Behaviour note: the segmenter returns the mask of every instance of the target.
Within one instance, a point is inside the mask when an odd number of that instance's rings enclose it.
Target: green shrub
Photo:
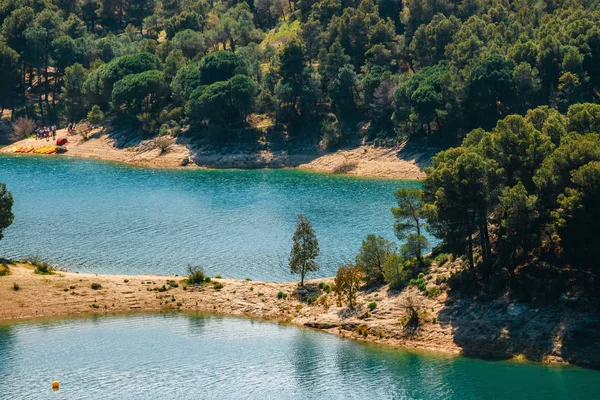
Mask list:
[[[176,282],[172,280],[168,282],[169,286],[173,288],[175,288],[179,287],[179,284]]]
[[[216,279],[223,279],[221,275],[218,274],[213,277]]]
[[[264,293],[263,292],[259,292],[258,295],[260,297],[264,296]]]
[[[401,254],[397,253],[393,253],[389,255],[384,264],[384,281],[389,284],[392,289],[401,289],[407,284],[408,280],[412,274],[412,269],[413,265],[410,260],[405,260]]]
[[[182,305],[181,301],[180,303],[179,301],[177,304],[178,307],[181,307]]]
[[[250,278],[245,278],[246,281],[252,281],[252,279]]]
[[[441,292],[440,288],[437,286],[433,286],[426,289],[426,293],[428,297],[437,297]]]
[[[409,285],[414,286],[416,286],[420,289],[418,290],[425,291],[426,289],[426,283],[423,278],[422,275],[424,274],[420,273],[418,279],[412,279],[409,281]]]
[[[162,287],[155,289],[159,292],[163,292],[167,291],[167,289],[165,285],[162,285]]]
[[[447,253],[441,253],[437,255],[434,260],[438,265],[438,266],[442,266],[447,262],[449,261],[450,257]]]
[[[20,289],[20,285],[16,283],[13,283],[13,290],[15,291],[19,291]]]
[[[332,285],[327,284],[325,285],[323,290],[328,294],[330,293],[332,289],[331,286]]]
[[[98,305],[94,303],[94,304],[91,305],[92,308],[97,309],[99,308],[99,305]]]
[[[369,310],[372,311],[377,307],[377,303],[375,302],[370,302],[367,307],[368,307]]]
[[[102,285],[98,283],[92,283],[90,287],[91,287],[92,290],[98,290],[102,288]]]
[[[220,282],[213,282],[214,289],[216,290],[220,290],[225,286]]]
[[[205,276],[204,282],[207,283],[211,283],[211,278],[207,276],[206,278]]]
[[[287,298],[287,294],[281,291],[280,290],[277,294],[277,298],[279,299],[283,299]]]
[[[125,278],[124,283],[128,283],[129,281],[130,280],[126,279]]]
[[[5,264],[0,264],[0,276],[6,276],[10,274],[10,268]]]
[[[199,266],[193,266],[189,265],[188,268],[188,272],[187,283],[190,285],[199,285],[203,283],[207,277],[205,275],[203,268]]]
[[[314,303],[318,300],[319,295],[317,294],[307,297],[306,302],[310,305]]]
[[[318,286],[320,288],[318,289],[322,289],[323,290],[325,285],[324,282],[320,282]]]
[[[52,266],[48,263],[42,260],[38,252],[34,257],[27,259],[28,263],[35,267],[35,269],[34,273],[42,275],[49,275],[54,274],[54,270]]]
[[[69,288],[72,290],[73,290],[77,287],[75,285],[71,285]]]

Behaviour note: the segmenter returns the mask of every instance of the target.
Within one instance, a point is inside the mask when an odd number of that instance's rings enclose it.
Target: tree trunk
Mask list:
[[[469,260],[469,265],[472,270],[474,267],[473,245],[473,234],[472,221],[471,216],[468,216],[468,240]]]

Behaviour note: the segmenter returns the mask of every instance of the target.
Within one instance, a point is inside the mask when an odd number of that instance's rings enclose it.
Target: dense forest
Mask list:
[[[516,297],[545,304],[558,301],[562,295],[576,299],[594,299],[590,304],[595,304],[600,294],[600,233],[597,228],[600,223],[600,134],[600,104],[583,103],[570,106],[566,115],[545,105],[528,111],[526,116],[512,115],[501,120],[489,132],[479,127],[468,134],[460,147],[452,148],[437,154],[424,182],[424,188],[410,191],[405,189],[397,192],[399,207],[393,209],[399,238],[408,240],[400,255],[390,258],[388,282],[414,277],[426,262],[420,261],[421,247],[428,247],[427,240],[420,232],[427,229],[442,241],[434,252],[437,262],[445,262],[450,254],[462,256],[466,268],[452,277],[448,283],[452,289],[463,294],[495,296],[507,292]],[[377,248],[386,249],[383,241]],[[419,225],[415,217],[424,220]]]
[[[147,135],[170,134],[227,141],[255,140],[261,132],[291,140],[308,138],[319,139],[325,148],[337,147],[347,139],[361,135],[367,140],[390,144],[401,138],[430,137],[433,141],[456,145],[472,128],[492,129],[498,120],[545,104],[564,113],[571,104],[596,101],[600,84],[600,36],[598,2],[578,0],[509,1],[493,0],[228,0],[0,0],[0,63],[3,73],[0,90],[0,106],[13,121],[23,114],[44,124],[83,120],[95,104],[107,114]]]
[[[499,293],[507,287],[530,298],[548,295],[548,301],[565,292],[600,293],[599,264],[600,156],[600,106],[596,105],[600,88],[600,2],[589,0],[201,0],[0,0],[0,107],[6,120],[25,116],[45,124],[110,117],[113,124],[122,124],[144,135],[179,135],[220,143],[263,140],[312,141],[329,150],[357,138],[380,145],[394,144],[403,139],[426,138],[434,144],[461,145],[437,154],[421,191],[397,194],[399,205],[394,211],[398,236],[408,240],[402,255],[392,252],[389,245],[372,236],[370,246],[394,255],[387,268],[379,268],[377,278],[402,275],[409,256],[423,264],[421,252],[428,247],[422,230],[427,229],[442,240],[439,250],[463,256],[469,268],[453,282],[463,292]]]

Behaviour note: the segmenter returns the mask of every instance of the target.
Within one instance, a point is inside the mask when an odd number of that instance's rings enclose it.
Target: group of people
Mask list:
[[[68,133],[69,135],[74,133],[75,131],[75,123],[73,122],[69,122],[68,125]]]
[[[56,138],[56,125],[50,125],[52,126],[47,126],[39,128],[35,130],[36,138],[36,140],[46,138],[46,141],[49,141],[51,136],[53,140]]]

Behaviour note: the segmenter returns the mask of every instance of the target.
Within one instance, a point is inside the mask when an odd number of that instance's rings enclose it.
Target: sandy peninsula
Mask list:
[[[379,178],[415,180],[424,178],[423,168],[428,165],[435,150],[411,148],[405,144],[392,148],[379,148],[371,146],[361,146],[356,148],[339,150],[335,152],[291,152],[283,150],[266,150],[254,152],[235,151],[224,153],[214,150],[198,149],[184,139],[170,138],[171,143],[166,151],[162,151],[153,139],[125,143],[121,143],[118,137],[104,133],[100,128],[90,132],[87,140],[78,134],[68,135],[66,129],[57,130],[57,137],[67,137],[68,143],[63,146],[67,151],[63,154],[47,155],[53,157],[72,157],[105,160],[124,163],[135,166],[155,168],[238,168],[242,169],[253,168],[295,168],[317,172],[345,174],[355,176]],[[54,142],[43,139],[27,138],[0,149],[4,153],[11,153],[15,147],[43,147]]]
[[[198,311],[273,320],[318,329],[347,338],[399,347],[430,350],[475,356],[524,359],[554,363],[572,363],[596,367],[600,366],[600,319],[597,314],[582,312],[563,305],[554,305],[541,309],[526,304],[512,303],[505,299],[483,302],[449,297],[445,291],[434,297],[428,297],[412,286],[399,292],[384,286],[362,290],[357,299],[357,306],[353,311],[338,300],[335,294],[318,287],[333,283],[333,278],[309,280],[304,290],[295,282],[265,282],[231,279],[213,279],[211,283],[189,287],[181,276],[146,275],[107,275],[58,271],[52,275],[35,275],[33,267],[25,264],[10,265],[10,275],[0,277],[0,320],[36,319],[40,317],[80,315],[98,313],[177,311]],[[407,329],[405,303],[409,296],[419,307],[419,326]],[[449,268],[456,268],[456,264],[449,267],[433,267],[426,279],[430,284],[449,274]],[[306,298],[307,294],[316,295],[316,300],[309,303]],[[369,310],[368,303],[376,303],[373,309]]]

